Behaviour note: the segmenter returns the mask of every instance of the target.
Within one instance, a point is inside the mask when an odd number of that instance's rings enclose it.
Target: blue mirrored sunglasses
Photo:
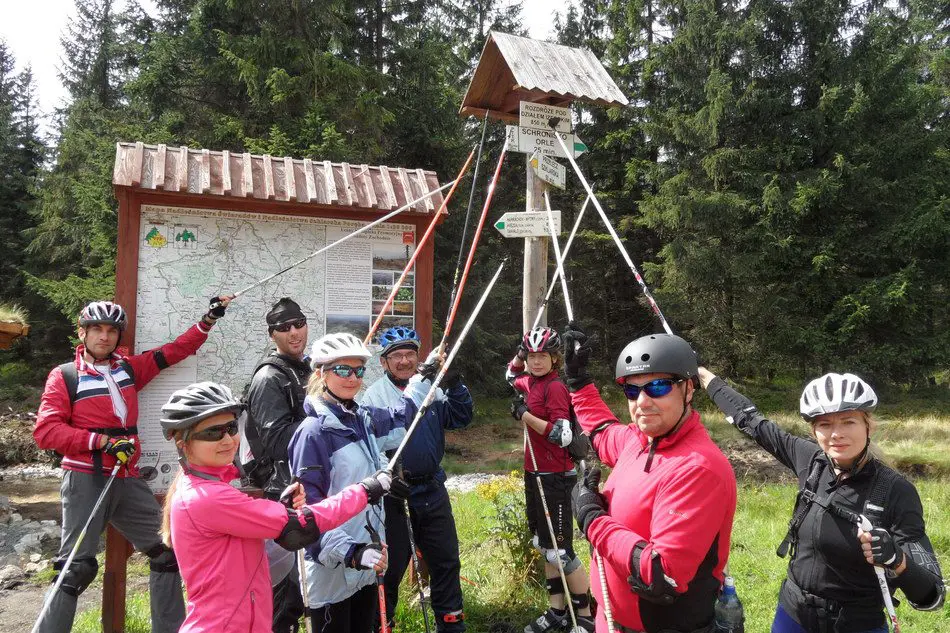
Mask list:
[[[665,379],[656,379],[642,385],[624,383],[622,386],[624,393],[628,400],[637,400],[642,390],[651,398],[659,398],[668,395],[672,390],[674,385],[684,381],[684,379]]]
[[[352,375],[355,374],[357,378],[361,379],[364,375],[366,369],[365,366],[354,367],[343,364],[339,364],[329,367],[329,370],[341,378],[348,378]]]

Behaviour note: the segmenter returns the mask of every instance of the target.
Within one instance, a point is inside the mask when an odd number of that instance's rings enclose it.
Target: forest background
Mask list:
[[[632,102],[624,110],[574,106],[577,133],[591,148],[579,161],[631,254],[644,273],[673,328],[700,348],[704,361],[724,375],[750,381],[802,380],[828,370],[859,372],[883,390],[948,385],[950,370],[950,5],[940,0],[576,0],[555,21],[556,42],[591,49]],[[49,367],[68,356],[75,315],[85,301],[113,296],[117,205],[110,186],[116,140],[373,164],[397,164],[436,170],[444,182],[455,174],[480,133],[479,121],[460,119],[457,110],[489,30],[525,34],[520,5],[498,0],[157,0],[155,18],[130,1],[76,0],[76,15],[63,35],[61,72],[69,94],[47,134],[41,127],[30,68],[17,73],[12,51],[0,41],[0,293],[0,302],[19,304],[30,313],[31,335],[0,356],[0,400],[33,398]],[[566,264],[577,320],[598,336],[601,367],[609,368],[624,342],[660,328],[602,225],[589,214]],[[458,361],[479,391],[501,395],[505,385],[496,377],[522,332],[519,264],[502,281]],[[464,188],[436,237],[435,313],[438,321],[446,312],[468,197]],[[469,288],[480,288],[492,271],[488,263],[510,252],[519,263],[522,245],[486,228]],[[494,212],[524,208],[524,157],[512,154],[497,191]],[[504,126],[489,127],[475,208],[504,139]],[[552,199],[570,227],[585,197],[578,181]],[[562,327],[565,313],[556,295],[549,322]],[[469,311],[478,292],[472,289],[462,306]]]

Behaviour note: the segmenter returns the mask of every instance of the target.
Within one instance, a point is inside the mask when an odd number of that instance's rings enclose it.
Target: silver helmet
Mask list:
[[[219,413],[230,412],[237,416],[243,411],[246,405],[236,398],[228,387],[214,382],[199,382],[174,392],[163,407],[160,422],[165,438],[170,440],[176,431],[187,431],[202,421]]]

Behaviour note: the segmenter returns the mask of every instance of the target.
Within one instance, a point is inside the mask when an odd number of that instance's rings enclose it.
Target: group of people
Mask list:
[[[473,399],[458,373],[447,367],[433,401],[404,441],[445,359],[435,350],[420,363],[421,339],[411,328],[388,328],[378,338],[383,376],[363,391],[363,376],[372,353],[357,336],[345,333],[325,334],[308,347],[308,322],[298,303],[284,297],[264,317],[275,350],[254,371],[243,399],[215,382],[199,382],[174,393],[162,410],[161,429],[178,450],[180,469],[161,508],[136,469],[138,393],[157,373],[196,352],[231,300],[220,296],[197,324],[163,347],[130,357],[117,352],[128,319],[121,305],[93,302],[79,315],[79,344],[73,361],[54,368],[47,381],[34,432],[38,446],[63,453],[63,539],[55,565],[62,577],[40,631],[70,631],[79,594],[97,577],[97,536],[111,523],[151,562],[152,632],[295,631],[305,613],[314,631],[368,633],[393,618],[400,582],[417,547],[428,568],[437,631],[464,632],[458,539],[442,465],[446,430],[466,427],[473,419]],[[613,376],[627,399],[630,423],[622,423],[606,405],[588,370],[593,340],[574,322],[562,334],[544,326],[527,332],[507,367],[506,378],[516,391],[510,413],[525,429],[525,517],[544,565],[550,607],[524,629],[526,633],[608,631],[608,609],[614,630],[623,633],[713,633],[715,603],[725,578],[737,501],[736,480],[728,460],[710,438],[692,401],[702,386],[729,420],[796,474],[801,487],[780,555],[791,557],[772,625],[773,633],[886,633],[883,595],[874,567],[885,568],[888,592],[900,590],[917,610],[940,609],[945,591],[938,562],[925,532],[920,498],[914,486],[882,461],[871,444],[877,398],[871,386],[853,374],[827,374],[806,385],[799,410],[811,428],[811,440],[791,435],[761,415],[752,403],[702,366],[687,341],[668,333],[634,339],[618,355]],[[115,477],[71,564],[62,569],[110,475]],[[592,548],[590,575],[573,547],[575,522]],[[256,499],[230,485],[241,473],[241,465],[264,494]],[[598,461],[612,469],[602,489],[600,466],[586,463],[590,448]],[[304,549],[304,570],[295,569],[294,550]],[[384,591],[386,614],[380,614],[379,592]],[[396,462],[392,452],[406,441]]]

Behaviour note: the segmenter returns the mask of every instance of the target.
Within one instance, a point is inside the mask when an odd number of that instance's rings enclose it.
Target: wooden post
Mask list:
[[[538,309],[545,295],[547,280],[548,246],[549,237],[531,237],[525,239],[523,271],[523,332],[527,332],[532,326]],[[531,164],[531,156],[526,154],[527,185],[526,190],[526,211],[545,211],[543,192],[546,185],[536,174]],[[545,310],[538,325],[547,325],[547,310]]]
[[[110,524],[107,530],[105,560],[105,571],[103,577],[102,616],[102,629],[104,633],[125,633],[127,561],[133,549],[130,543]]]

